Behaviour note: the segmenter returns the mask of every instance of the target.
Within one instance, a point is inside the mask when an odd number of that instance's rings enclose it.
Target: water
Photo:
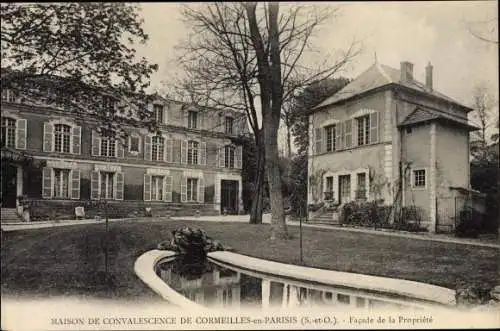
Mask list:
[[[230,308],[249,307],[254,308],[285,307],[289,308],[304,307],[340,307],[364,309],[392,308],[399,309],[423,309],[427,304],[414,299],[356,289],[337,287],[331,285],[314,283],[293,279],[288,279],[272,275],[262,274],[252,271],[240,269],[234,266],[220,265],[205,259],[203,263],[178,260],[160,262],[156,267],[156,274],[173,289],[190,300],[202,305],[212,308]]]

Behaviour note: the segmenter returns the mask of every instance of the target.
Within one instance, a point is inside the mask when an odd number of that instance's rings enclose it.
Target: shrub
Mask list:
[[[384,226],[387,222],[387,216],[390,211],[390,206],[380,206],[373,202],[364,202],[366,201],[359,202],[355,201],[351,201],[343,205],[342,210],[341,223],[345,224],[361,226],[376,227],[380,227]]]
[[[468,208],[465,208],[459,212],[459,223],[457,226],[455,233],[457,237],[461,237],[476,238],[479,234],[481,227],[480,215],[472,209]]]

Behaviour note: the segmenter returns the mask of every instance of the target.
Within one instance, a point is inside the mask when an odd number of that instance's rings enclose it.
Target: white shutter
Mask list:
[[[81,154],[81,127],[79,126],[73,126],[72,129],[72,140],[73,138],[72,147],[72,153],[75,154]]]
[[[181,163],[186,164],[187,162],[187,157],[188,141],[186,140],[182,140],[181,143]]]
[[[97,171],[92,171],[91,174],[91,199],[94,200],[99,200],[100,196],[100,189],[99,172]]]
[[[115,175],[115,179],[114,184],[115,200],[123,200],[124,190],[124,173],[122,172],[116,172]]]
[[[344,147],[347,148],[351,148],[352,146],[352,128],[353,120],[351,119],[344,122],[343,123],[344,143]]]
[[[199,161],[199,165],[206,165],[206,142],[201,142],[199,145],[199,154],[200,156],[198,160]]]
[[[172,139],[169,137],[166,141],[165,146],[165,150],[166,162],[172,163],[173,161],[173,139]]]
[[[76,199],[76,200],[80,199],[80,170],[78,169],[73,169],[71,172],[71,199]]]
[[[183,176],[181,179],[181,202],[186,202],[187,200],[187,178]]]
[[[168,202],[172,202],[172,176],[165,176],[164,179],[164,192],[165,192],[164,196],[164,200]]]
[[[116,153],[116,157],[120,158],[124,158],[124,144],[122,140],[122,139],[119,138],[115,140]]]
[[[51,198],[53,194],[52,191],[53,187],[52,182],[52,168],[46,167],[44,167],[42,173],[42,197],[45,198]]]
[[[370,119],[370,143],[377,143],[379,134],[378,132],[379,122],[379,113],[377,112],[373,113],[371,113],[370,116],[369,121]]]
[[[26,139],[27,127],[27,123],[26,119],[18,119],[17,122],[16,143],[16,148],[19,149],[25,150],[26,148]]]
[[[242,169],[242,146],[237,146],[235,152],[235,168],[238,169]]]
[[[144,177],[144,193],[143,197],[144,201],[151,201],[151,175],[145,174]]]
[[[44,124],[44,132],[43,151],[46,152],[52,152],[53,150],[53,131],[54,129],[52,124],[47,122],[45,123]]]
[[[225,166],[225,146],[221,146],[223,147],[220,147],[218,152],[219,158],[219,167],[224,168]]]
[[[204,203],[205,199],[204,200],[205,190],[204,180],[203,178],[199,178],[198,181],[198,202],[203,203]]]
[[[323,132],[323,128],[316,128],[315,131],[315,153],[318,154],[322,152],[323,140],[323,136],[322,138]]]
[[[101,154],[101,140],[99,134],[94,130],[92,130],[92,156],[100,156]]]
[[[152,159],[152,138],[150,135],[146,135],[144,138],[144,156],[145,160],[147,160],[151,161]]]
[[[342,145],[342,123],[337,123],[335,126],[335,150],[340,150],[343,148]]]

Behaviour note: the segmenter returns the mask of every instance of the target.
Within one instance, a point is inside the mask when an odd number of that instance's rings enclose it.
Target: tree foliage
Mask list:
[[[157,70],[157,65],[151,64],[144,58],[137,59],[135,45],[147,42],[148,36],[143,30],[137,6],[123,3],[65,3],[31,4],[1,3],[1,46],[2,88],[16,92],[28,101],[53,106],[83,117],[92,116],[98,123],[106,123],[109,129],[119,132],[124,124],[136,125],[151,117],[146,106],[146,89],[149,85],[149,76]]]

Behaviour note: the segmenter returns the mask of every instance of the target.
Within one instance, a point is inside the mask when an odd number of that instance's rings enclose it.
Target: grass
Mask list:
[[[144,252],[155,247],[157,243],[168,238],[172,230],[184,225],[203,228],[210,236],[234,248],[237,253],[288,263],[299,264],[299,236],[297,227],[289,227],[293,239],[269,241],[270,225],[255,225],[239,223],[224,223],[185,221],[124,221],[110,224],[109,241],[109,267],[114,279],[113,283],[104,283],[100,277],[104,270],[104,243],[105,233],[103,224],[82,225],[3,233],[1,253],[1,295],[40,297],[56,295],[74,295],[103,298],[138,299],[157,299],[156,295],[136,277],[133,271],[133,265],[137,257]],[[459,283],[479,283],[495,285],[498,280],[498,264],[500,253],[498,249],[360,233],[309,228],[304,228],[303,233],[304,265],[321,268],[414,280],[454,288]]]

